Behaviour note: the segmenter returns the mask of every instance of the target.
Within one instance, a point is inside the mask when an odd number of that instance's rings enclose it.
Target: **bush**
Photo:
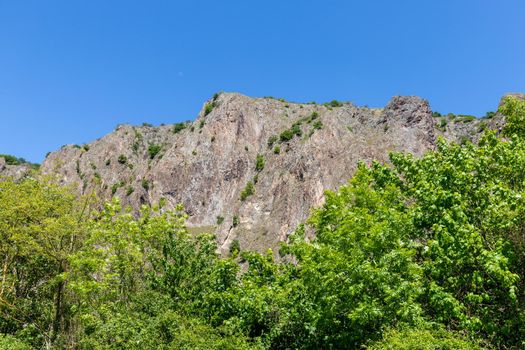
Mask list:
[[[241,201],[245,201],[247,197],[248,197],[254,193],[254,185],[252,181],[249,181],[246,185],[244,189],[242,191],[240,197]]]
[[[162,150],[162,146],[160,145],[154,144],[150,144],[148,148],[148,152],[150,159],[156,158],[154,157]]]
[[[291,128],[284,131],[279,135],[280,142],[287,142],[291,140],[296,136],[302,136],[301,123],[301,121],[297,121],[299,122],[294,123]]]
[[[224,221],[224,217],[222,216],[217,216],[216,221],[217,225],[221,225]]]
[[[484,117],[485,118],[489,119],[493,118],[496,114],[496,112],[490,111],[486,113]]]
[[[446,119],[445,120],[444,118],[440,120],[440,124],[439,125],[440,129],[444,131],[445,130],[448,123]]]
[[[235,257],[233,258],[237,257],[240,252],[240,244],[239,240],[235,239],[236,240],[233,240],[229,248],[229,250],[230,256]]]
[[[150,187],[150,184],[148,180],[146,179],[142,179],[142,183],[141,181],[142,186],[144,189],[144,190],[148,191]]]
[[[180,123],[176,123],[173,127],[172,132],[175,134],[179,133],[187,127],[187,123],[182,122]]]
[[[260,154],[258,154],[256,158],[256,162],[255,169],[257,172],[261,172],[264,168],[265,164],[264,157]]]
[[[322,129],[323,128],[323,124],[322,121],[319,120],[317,121],[313,124],[313,128],[316,130]]]
[[[293,131],[291,129],[287,129],[280,134],[279,138],[281,142],[287,142],[291,140],[294,136],[295,135]]]
[[[274,155],[275,154],[279,154],[280,152],[280,146],[275,146],[273,150]]]
[[[237,227],[239,223],[239,217],[236,215],[234,215],[232,219],[232,225],[233,227]]]
[[[205,106],[204,112],[204,116],[206,116],[210,114],[216,106],[216,104],[214,100],[213,102],[209,103],[208,102]]]
[[[332,107],[339,107],[343,106],[343,103],[340,102],[336,100],[331,100],[333,101],[329,102],[329,105]]]
[[[270,136],[267,143],[269,149],[270,148],[274,145],[273,144],[278,140],[278,137],[275,135],[271,135],[273,136]]]
[[[125,155],[121,154],[118,158],[118,162],[121,164],[127,164],[128,160],[128,159]]]

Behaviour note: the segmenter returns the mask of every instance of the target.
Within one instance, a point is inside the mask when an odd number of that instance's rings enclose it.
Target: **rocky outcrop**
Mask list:
[[[31,165],[27,164],[11,165],[6,162],[5,158],[0,156],[0,177],[5,177],[12,178],[18,180],[24,177],[30,173],[32,169]]]
[[[484,120],[468,120],[449,118],[443,126],[443,118],[434,118],[427,101],[417,97],[394,97],[383,110],[359,107],[349,103],[329,105],[301,104],[266,98],[253,98],[233,93],[222,93],[206,103],[196,120],[185,125],[141,126],[119,125],[114,132],[84,146],[67,146],[49,154],[42,166],[42,172],[57,174],[63,183],[75,185],[79,194],[94,190],[100,197],[108,199],[113,195],[119,196],[122,202],[137,209],[143,204],[156,203],[164,197],[167,208],[183,203],[189,215],[188,224],[196,231],[215,231],[221,251],[226,251],[233,240],[239,240],[242,249],[265,250],[286,239],[296,226],[307,218],[311,209],[322,204],[325,189],[335,189],[348,180],[355,170],[358,162],[387,161],[390,151],[408,151],[418,156],[435,147],[437,136],[443,136],[455,141],[475,139],[485,127],[497,128],[501,126],[501,117]],[[258,154],[264,161],[264,167],[256,167]],[[249,194],[249,183],[253,184],[253,194]]]

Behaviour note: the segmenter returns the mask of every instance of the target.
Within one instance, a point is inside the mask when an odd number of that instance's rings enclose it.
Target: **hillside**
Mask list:
[[[468,139],[475,140],[484,128],[501,128],[502,116],[482,120],[456,116],[434,117],[427,101],[417,97],[395,97],[382,109],[358,107],[350,103],[333,102],[325,105],[292,103],[271,98],[251,98],[237,93],[221,93],[206,102],[195,121],[182,124],[154,127],[146,124],[142,126],[120,125],[111,133],[89,144],[83,145],[69,145],[49,154],[42,165],[43,174],[58,173],[65,184],[74,184],[80,194],[95,190],[101,198],[120,197],[123,203],[138,209],[141,204],[157,203],[162,198],[166,198],[167,208],[172,208],[178,203],[183,203],[189,216],[188,225],[195,231],[211,231],[216,233],[220,247],[224,251],[237,239],[243,249],[265,250],[283,240],[307,217],[311,208],[323,203],[324,190],[337,188],[351,177],[358,162],[386,161],[389,151],[408,151],[417,156],[434,147],[439,136],[458,142]],[[259,167],[255,166],[259,154]]]

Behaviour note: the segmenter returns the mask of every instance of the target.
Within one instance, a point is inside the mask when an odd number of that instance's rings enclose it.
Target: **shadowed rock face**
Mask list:
[[[387,161],[389,151],[408,151],[418,156],[435,146],[437,137],[441,135],[453,141],[469,138],[474,140],[478,137],[482,122],[493,128],[501,127],[502,117],[498,116],[486,121],[449,122],[444,127],[438,118],[433,118],[428,102],[418,97],[394,97],[384,109],[359,108],[350,103],[337,107],[283,102],[268,98],[252,98],[232,93],[223,93],[206,103],[214,108],[203,108],[195,122],[189,123],[185,129],[175,133],[172,125],[155,127],[121,125],[113,132],[83,147],[65,146],[47,157],[41,168],[44,174],[58,174],[63,184],[74,184],[79,193],[96,190],[100,197],[108,199],[114,194],[125,204],[138,208],[143,204],[156,203],[162,198],[166,199],[168,209],[182,202],[190,216],[188,224],[198,230],[210,230],[216,233],[221,251],[226,251],[233,240],[237,239],[243,249],[263,250],[276,247],[279,241],[283,241],[309,214],[311,208],[322,204],[325,189],[335,190],[352,176],[358,162]],[[241,193],[250,180],[254,185],[254,193],[241,202]],[[256,169],[256,156],[263,155],[265,166],[259,173]],[[279,136],[289,128],[294,136],[286,142],[289,135],[283,134],[281,143]],[[233,227],[234,216],[238,218],[238,225]],[[278,139],[269,147],[272,136]]]

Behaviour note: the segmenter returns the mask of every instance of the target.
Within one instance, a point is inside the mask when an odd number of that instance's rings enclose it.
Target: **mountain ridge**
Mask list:
[[[404,151],[419,156],[436,146],[437,138],[441,136],[453,142],[476,141],[486,128],[500,130],[505,118],[498,114],[491,118],[479,119],[451,115],[434,117],[428,101],[415,96],[394,96],[384,108],[358,107],[351,103],[334,101],[325,105],[296,103],[270,98],[253,98],[237,93],[220,93],[205,102],[195,121],[154,127],[147,124],[142,126],[120,125],[112,132],[86,145],[67,145],[47,156],[41,167],[41,173],[57,175],[63,184],[73,185],[78,194],[94,191],[105,200],[118,195],[124,205],[130,205],[136,210],[143,204],[158,203],[163,197],[167,209],[183,203],[189,216],[188,224],[196,231],[211,231],[216,233],[221,252],[227,252],[231,243],[237,240],[243,249],[263,250],[276,247],[307,218],[311,209],[323,203],[325,190],[335,190],[349,179],[355,170],[358,162],[387,162],[389,152]]]

